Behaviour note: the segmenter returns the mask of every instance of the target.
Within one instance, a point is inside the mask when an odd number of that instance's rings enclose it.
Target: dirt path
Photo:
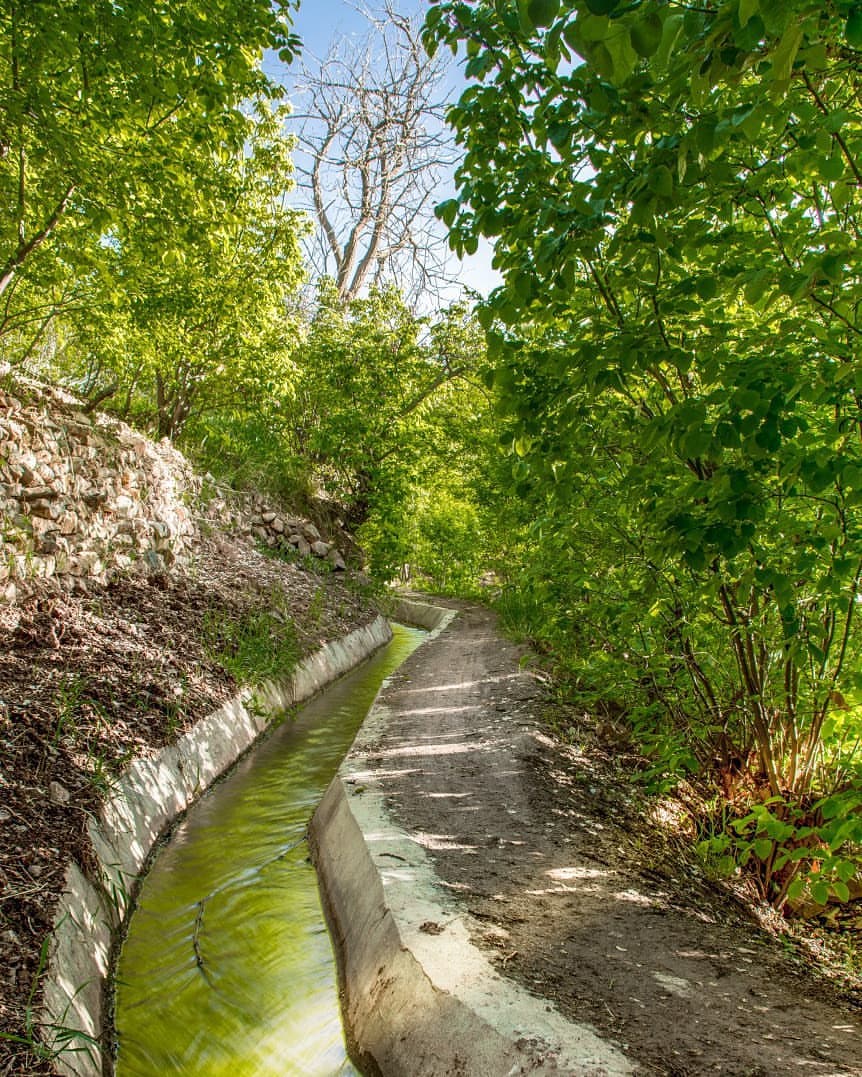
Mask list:
[[[499,638],[492,615],[478,607],[468,607],[438,639],[415,653],[390,682],[381,701],[394,713],[385,740],[371,758],[392,819],[429,852],[443,886],[467,914],[473,940],[491,954],[497,969],[578,1022],[589,1023],[616,1043],[643,1073],[763,1075],[862,1075],[862,1026],[858,998],[841,997],[832,986],[802,975],[775,939],[743,919],[730,897],[675,858],[623,775],[594,753],[562,748],[543,730],[541,688],[519,665],[520,650]]]

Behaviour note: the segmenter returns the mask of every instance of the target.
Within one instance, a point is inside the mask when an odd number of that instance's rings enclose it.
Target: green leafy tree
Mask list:
[[[318,305],[301,348],[302,379],[296,404],[295,451],[314,462],[332,496],[344,504],[352,521],[358,525],[367,518],[372,502],[386,486],[398,485],[395,476],[414,465],[419,448],[416,437],[417,421],[444,387],[469,375],[475,358],[444,326],[450,323],[444,317],[435,325],[413,313],[395,288],[373,289],[368,296],[344,302],[332,281],[324,280],[319,288]],[[456,311],[450,321],[464,316]]]
[[[485,437],[487,409],[475,376],[484,351],[479,327],[462,305],[432,316],[416,316],[396,289],[372,289],[368,295],[345,302],[340,298],[335,281],[325,280],[320,284],[317,308],[296,350],[298,374],[295,394],[286,406],[289,454],[304,467],[323,494],[337,504],[345,521],[356,529],[375,574],[388,580],[415,562],[419,547],[430,552],[428,528],[423,531],[418,516],[432,489],[452,499],[451,504],[462,516],[473,493],[464,476],[481,457],[480,441]]]
[[[449,114],[465,153],[456,197],[439,207],[456,249],[470,250],[482,235],[493,237],[505,283],[481,314],[496,365],[494,385],[508,411],[513,490],[532,507],[535,564],[528,576],[538,596],[554,597],[547,631],[576,655],[580,676],[598,684],[610,669],[648,738],[664,751],[662,766],[705,767],[723,779],[727,796],[738,796],[745,782],[782,804],[772,833],[742,826],[740,856],[755,859],[764,890],[779,903],[808,884],[842,898],[861,835],[856,825],[860,679],[858,621],[862,468],[860,413],[860,64],[859,18],[854,4],[741,0],[690,7],[667,2],[434,3],[427,19],[426,42],[464,48],[472,84]],[[816,797],[838,789],[844,806],[824,821]]]
[[[209,156],[208,197],[189,218],[130,221],[112,231],[103,256],[107,271],[92,273],[86,283],[87,299],[67,320],[73,325],[84,386],[99,399],[109,392],[118,411],[164,437],[178,438],[191,418],[197,425],[197,439],[204,437],[209,416],[239,410],[247,415],[289,392],[294,363],[290,356],[297,321],[287,316],[287,301],[303,278],[299,242],[303,220],[284,203],[292,185],[291,142],[280,133],[285,110],[259,107],[246,145],[230,154],[225,151]]]
[[[3,300],[0,329],[10,332],[38,324],[69,297],[63,285],[100,261],[104,237],[130,222],[204,215],[209,192],[206,181],[212,154],[239,152],[251,129],[245,101],[276,98],[282,91],[261,69],[262,50],[272,47],[288,60],[299,43],[290,31],[290,3],[259,0],[214,5],[191,0],[168,3],[111,4],[102,0],[59,4],[42,0],[10,0],[0,16],[0,290]],[[54,293],[47,302],[41,291],[50,284]]]

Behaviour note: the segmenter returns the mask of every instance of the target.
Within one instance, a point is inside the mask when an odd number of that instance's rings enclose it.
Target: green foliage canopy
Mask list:
[[[857,614],[862,548],[862,427],[860,203],[862,147],[858,8],[854,4],[736,0],[692,6],[655,0],[626,4],[605,0],[572,3],[438,0],[426,19],[426,43],[463,49],[471,83],[449,116],[465,152],[457,196],[438,207],[457,250],[472,250],[482,235],[493,238],[505,283],[479,315],[487,328],[511,461],[511,486],[526,507],[513,515],[532,536],[527,573],[545,629],[573,654],[582,682],[625,685],[626,700],[664,755],[663,765],[715,768],[728,784],[749,773],[771,796],[798,798],[839,786],[858,772],[860,677]],[[775,885],[782,895],[794,884],[792,869]]]
[[[276,98],[282,91],[262,71],[260,61],[264,48],[276,49],[288,60],[299,44],[291,32],[290,2],[224,0],[218,3],[183,0],[167,3],[54,2],[50,0],[9,0],[0,19],[0,294],[5,294],[5,330],[25,319],[8,295],[32,271],[42,287],[99,258],[101,238],[122,221],[179,219],[200,209],[212,195],[204,181],[210,154],[239,152],[249,132],[250,120],[243,102]]]
[[[286,303],[303,278],[299,237],[304,226],[301,216],[284,204],[292,185],[291,141],[281,133],[286,110],[259,105],[246,144],[233,153],[208,154],[205,181],[208,197],[184,218],[135,219],[116,225],[103,249],[101,267],[78,282],[78,304],[67,316],[73,339],[63,360],[67,375],[74,364],[90,393],[111,387],[115,409],[161,436],[179,437],[190,418],[196,422],[217,412],[241,411],[247,415],[289,393],[295,364],[291,355],[297,320],[288,316]],[[218,216],[211,215],[215,198],[223,208]]]
[[[395,288],[372,289],[368,295],[348,301],[340,299],[335,282],[325,279],[320,285],[316,310],[298,347],[296,393],[288,408],[288,443],[295,458],[305,461],[329,498],[342,506],[347,522],[357,529],[376,575],[389,580],[422,549],[428,566],[436,570],[426,529],[436,525],[430,514],[420,512],[433,488],[439,496],[451,496],[453,505],[469,495],[462,476],[478,465],[487,409],[474,379],[484,353],[481,329],[467,311],[458,305],[431,318],[415,315]]]

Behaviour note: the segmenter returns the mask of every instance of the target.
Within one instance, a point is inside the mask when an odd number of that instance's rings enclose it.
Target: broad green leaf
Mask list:
[[[650,172],[649,181],[650,190],[662,197],[669,198],[673,196],[674,190],[674,186],[673,177],[670,169],[662,165]]]
[[[773,79],[778,83],[784,83],[789,81],[794,61],[803,37],[803,27],[796,23],[792,23],[786,30],[777,46],[771,54]]]
[[[583,41],[590,43],[603,42],[608,35],[611,25],[610,19],[603,15],[591,15],[579,20],[578,24]],[[596,93],[601,93],[606,103],[607,97],[603,90],[599,89]]]
[[[744,294],[747,302],[753,304],[757,302],[764,294],[771,280],[771,274],[770,270],[761,270],[746,284]]]
[[[814,902],[819,905],[825,905],[828,901],[830,889],[826,883],[819,880],[812,883],[810,887],[811,896]]]
[[[654,55],[658,50],[662,40],[663,26],[661,18],[654,12],[650,12],[636,19],[630,28],[630,38],[633,49],[640,57],[648,58]]]
[[[833,895],[841,902],[848,902],[850,899],[850,892],[849,888],[845,882],[836,880],[832,882],[831,887]]]
[[[851,12],[847,19],[845,30],[845,37],[848,44],[853,48],[857,50],[862,50],[862,7],[856,6]]]
[[[759,0],[739,0],[738,15],[738,19],[741,26],[745,27],[753,16],[756,14],[759,8]]]
[[[597,15],[607,15],[611,13],[618,7],[620,0],[586,0],[586,6],[591,13]]]
[[[612,64],[612,81],[618,85],[624,83],[632,73],[638,61],[638,56],[632,46],[627,27],[621,21],[612,22],[603,43],[611,58]]]
[[[804,880],[798,878],[793,880],[788,888],[787,893],[788,899],[792,901],[797,900],[803,896],[805,892],[805,884]]]
[[[842,179],[845,175],[846,167],[844,159],[840,150],[836,150],[831,156],[819,159],[818,164],[818,169],[823,179],[833,181]]]
[[[439,204],[435,209],[435,213],[449,228],[453,224],[458,212],[459,205],[457,199],[451,199]]]
[[[549,26],[557,16],[560,8],[560,0],[526,0],[526,12],[529,23],[534,27],[541,28]]]
[[[650,62],[650,69],[655,73],[664,71],[667,67],[677,41],[681,39],[684,23],[684,16],[679,13],[672,13],[665,18],[663,24],[662,38],[658,49]]]
[[[754,850],[759,859],[766,861],[771,855],[774,848],[774,842],[767,838],[757,839],[753,844]]]

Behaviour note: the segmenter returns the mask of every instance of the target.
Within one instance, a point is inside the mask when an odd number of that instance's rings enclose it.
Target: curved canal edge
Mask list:
[[[87,823],[94,854],[95,870],[86,876],[74,862],[67,866],[64,892],[57,908],[43,983],[44,999],[39,1023],[52,1043],[60,1038],[69,1045],[54,1061],[56,1072],[73,1077],[100,1077],[111,1069],[110,1052],[103,1049],[106,989],[114,942],[130,909],[137,881],[154,845],[169,826],[266,731],[274,716],[291,706],[308,699],[386,644],[392,635],[388,621],[380,615],[372,623],[326,645],[303,661],[289,680],[241,690],[233,699],[201,720],[175,744],[163,748],[151,758],[137,760],[123,774],[97,817]],[[406,608],[402,612],[407,620],[424,628]]]
[[[499,974],[471,940],[465,914],[448,899],[429,858],[417,840],[396,824],[387,804],[387,778],[396,762],[376,769],[374,760],[399,724],[399,709],[387,705],[385,681],[345,760],[311,821],[309,842],[338,961],[345,1032],[352,1057],[364,1073],[378,1077],[434,1077],[454,1075],[588,1074],[598,1077],[621,1077],[635,1070],[624,1054],[588,1027],[571,1023],[545,999],[538,998]],[[433,661],[434,641],[457,615],[452,610],[411,604],[394,615],[434,630],[395,676],[405,675],[412,661]]]

